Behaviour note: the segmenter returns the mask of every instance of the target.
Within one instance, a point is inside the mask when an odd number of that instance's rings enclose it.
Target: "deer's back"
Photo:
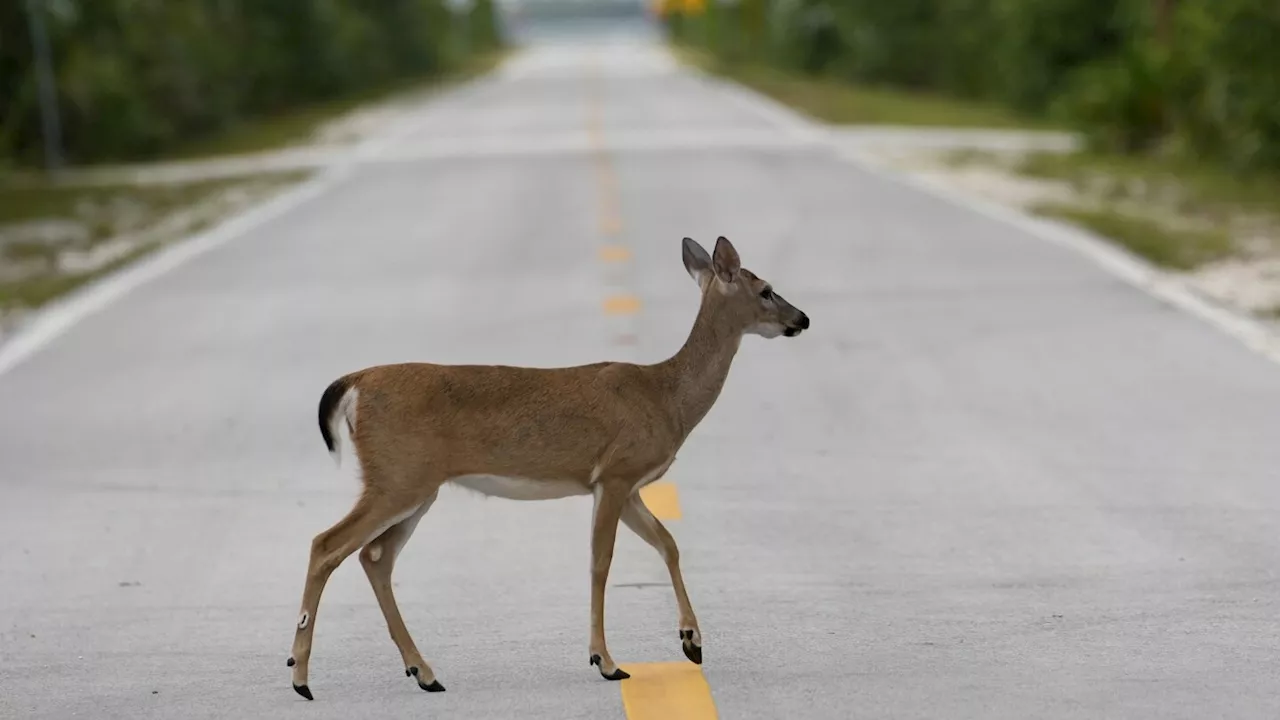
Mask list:
[[[647,466],[663,462],[667,433],[659,404],[647,401],[652,394],[643,371],[632,364],[605,363],[559,368],[411,363],[373,367],[353,375],[353,384],[359,391],[355,437],[363,462],[392,464],[410,473],[428,472],[448,478],[470,475],[488,475],[588,482],[596,465],[608,454],[611,467],[621,473],[643,472]]]

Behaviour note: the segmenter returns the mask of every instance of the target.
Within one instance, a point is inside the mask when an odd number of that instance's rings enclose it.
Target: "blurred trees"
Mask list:
[[[697,4],[668,0],[666,19],[674,39],[712,51],[722,63],[766,63],[798,72],[869,84],[888,85],[1001,102],[1026,113],[1054,117],[1079,127],[1096,147],[1117,152],[1170,151],[1229,163],[1235,168],[1280,168],[1280,0],[822,0],[738,0],[728,3],[708,2],[699,13]]]
[[[39,0],[44,5],[57,76],[67,154],[75,162],[151,157],[183,141],[207,135],[248,118],[384,87],[398,81],[440,74],[464,61],[457,48],[483,53],[499,44],[492,0],[478,0],[473,7],[467,44],[448,42],[456,25],[441,0]],[[28,23],[22,0],[0,1],[0,156],[37,164],[40,158],[40,126]]]

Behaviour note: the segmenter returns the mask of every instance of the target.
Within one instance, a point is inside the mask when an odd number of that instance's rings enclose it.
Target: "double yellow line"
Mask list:
[[[667,663],[629,663],[624,666],[631,678],[621,681],[622,702],[628,720],[715,720],[718,716],[709,688],[700,666],[687,662]],[[598,191],[598,231],[602,241],[598,257],[615,272],[615,277],[623,277],[633,256],[622,237],[623,227],[618,177],[612,160],[604,145],[602,95],[596,87],[589,97],[588,133]],[[646,506],[658,518],[665,521],[681,520],[682,516],[677,488],[674,483],[661,479],[641,489],[640,495]],[[621,318],[632,318],[640,312],[642,305],[638,296],[624,287],[616,287],[602,302],[605,315]],[[637,336],[632,328],[614,335],[614,342],[619,345],[635,345]]]

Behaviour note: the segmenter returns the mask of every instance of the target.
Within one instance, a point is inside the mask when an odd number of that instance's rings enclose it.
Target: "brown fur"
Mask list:
[[[808,325],[808,317],[778,296],[762,297],[769,284],[740,266],[735,248],[722,236],[712,258],[689,238],[684,241],[684,266],[701,288],[702,303],[686,343],[669,359],[650,365],[610,362],[559,368],[409,363],[369,367],[340,378],[321,404],[322,425],[346,387],[357,392],[352,438],[361,467],[364,490],[354,509],[340,522],[314,539],[300,622],[290,660],[295,688],[308,699],[307,670],[319,596],[330,573],[345,558],[362,547],[361,559],[409,673],[427,690],[443,689],[409,637],[391,592],[390,575],[396,554],[446,481],[473,474],[580,484],[582,494],[595,494],[592,558],[591,660],[609,680],[628,676],[614,664],[605,646],[603,612],[604,591],[619,519],[661,553],[668,566],[679,605],[682,644],[691,661],[701,662],[701,636],[681,578],[675,541],[637,497],[640,484],[657,478],[669,467],[680,447],[718,398],[744,334],[797,334]]]

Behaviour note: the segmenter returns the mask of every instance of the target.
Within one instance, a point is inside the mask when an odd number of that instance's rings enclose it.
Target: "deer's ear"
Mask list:
[[[703,247],[689,237],[684,237],[682,244],[682,255],[683,263],[688,273],[700,287],[710,272],[712,264],[712,258]]]
[[[715,273],[722,282],[729,283],[736,278],[741,267],[740,258],[735,248],[726,237],[720,235],[715,246],[712,264]]]

